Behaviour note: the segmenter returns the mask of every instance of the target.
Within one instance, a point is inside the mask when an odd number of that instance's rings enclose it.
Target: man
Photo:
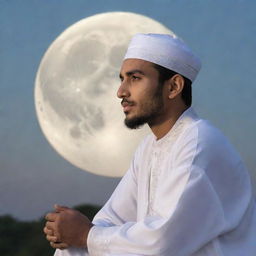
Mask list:
[[[122,101],[123,110],[126,116],[125,123],[129,128],[136,128],[147,123],[153,132],[139,146],[129,169],[107,203],[99,212],[92,223],[83,215],[76,211],[62,206],[55,206],[55,212],[46,215],[47,222],[44,231],[53,248],[57,248],[55,255],[87,255],[87,249],[90,256],[99,255],[139,255],[170,256],[256,256],[256,210],[249,176],[240,158],[224,136],[208,122],[199,118],[191,107],[191,85],[200,69],[200,61],[182,41],[175,36],[154,34],[136,34],[131,42],[120,71],[121,84],[117,94]]]

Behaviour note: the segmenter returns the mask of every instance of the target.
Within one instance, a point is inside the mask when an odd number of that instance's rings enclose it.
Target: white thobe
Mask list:
[[[153,134],[147,136],[137,149],[130,168],[121,181],[108,201],[95,217],[93,221],[95,225],[89,232],[88,241],[89,256],[145,255],[164,256],[256,256],[256,208],[249,175],[240,158],[233,148],[219,130],[213,127],[208,121],[199,118],[191,108],[182,114],[170,131],[162,138],[157,141]],[[76,256],[88,255],[86,250],[73,248],[61,251],[57,249],[55,256],[65,255]]]

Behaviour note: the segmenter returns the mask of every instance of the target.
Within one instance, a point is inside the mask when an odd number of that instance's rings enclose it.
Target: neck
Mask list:
[[[172,128],[178,119],[187,108],[188,110],[188,107],[182,106],[174,108],[169,108],[169,109],[166,114],[160,117],[156,120],[154,120],[154,122],[148,124],[150,128],[158,140],[165,136]]]

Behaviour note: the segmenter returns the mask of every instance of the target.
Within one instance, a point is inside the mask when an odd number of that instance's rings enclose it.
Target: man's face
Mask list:
[[[146,123],[150,125],[154,123],[159,117],[163,111],[164,107],[162,91],[162,87],[159,83],[158,78],[158,71],[154,67],[152,63],[143,60],[135,59],[126,59],[123,63],[120,74],[121,84],[119,89],[117,93],[117,96],[122,99],[123,110],[126,116],[125,123],[128,128],[135,129]]]

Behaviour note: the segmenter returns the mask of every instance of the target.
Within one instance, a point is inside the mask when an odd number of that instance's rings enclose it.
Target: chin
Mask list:
[[[142,127],[146,122],[147,124],[147,120],[146,120],[142,117],[135,117],[137,116],[130,118],[126,117],[124,121],[124,122],[126,126],[127,127],[131,129],[138,129]]]

